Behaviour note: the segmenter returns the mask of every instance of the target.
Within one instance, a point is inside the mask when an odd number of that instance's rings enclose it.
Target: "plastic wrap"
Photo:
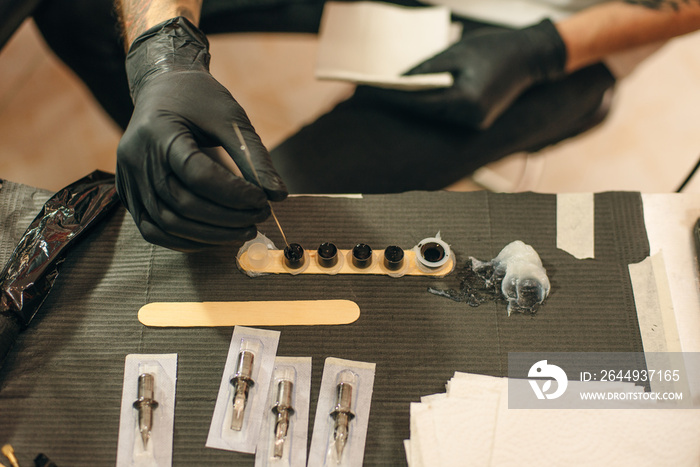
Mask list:
[[[59,266],[65,258],[66,253],[86,231],[101,220],[119,202],[114,182],[114,175],[100,171],[96,171],[60,190],[45,203],[41,211],[29,226],[11,255],[9,260],[0,274],[0,363],[9,350],[19,330],[28,326],[50,291],[58,274]]]

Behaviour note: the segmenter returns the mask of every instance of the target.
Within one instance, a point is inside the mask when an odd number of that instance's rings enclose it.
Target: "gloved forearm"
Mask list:
[[[435,120],[472,128],[486,129],[528,88],[536,84],[558,79],[581,68],[601,61],[608,55],[665,40],[700,28],[700,0],[688,0],[683,2],[629,0],[622,2],[608,2],[590,7],[555,24],[547,20],[533,26],[519,30],[488,28],[466,33],[459,42],[411,70],[407,74],[431,73],[448,71],[454,75],[455,84],[448,89],[411,92],[366,88],[360,88],[358,92],[370,98],[382,100],[401,109]]]
[[[454,83],[450,88],[421,91],[360,90],[406,110],[433,119],[471,128],[488,128],[524,90],[538,83],[558,79],[563,76],[566,59],[566,49],[554,25],[548,19],[528,28],[516,30],[493,27],[466,33],[458,42],[409,71],[408,75],[428,73],[449,72],[454,75]]]
[[[268,153],[249,121],[245,112],[226,89],[210,75],[208,41],[202,32],[183,16],[163,22],[144,32],[134,40],[127,56],[126,68],[135,109],[126,131],[119,144],[117,158],[117,189],[144,237],[150,242],[178,250],[189,251],[212,245],[240,246],[243,242],[255,236],[257,224],[269,216],[268,200],[279,201],[287,196],[286,188],[272,166]],[[238,177],[199,148],[222,146],[241,170],[245,178]],[[240,128],[251,155],[251,161],[259,177],[259,185],[234,130],[234,124]]]

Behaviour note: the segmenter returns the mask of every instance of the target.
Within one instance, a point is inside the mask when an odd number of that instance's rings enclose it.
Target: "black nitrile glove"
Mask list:
[[[167,21],[145,32],[134,41],[127,56],[126,67],[135,110],[118,147],[116,178],[118,193],[133,217],[144,238],[150,242],[176,250],[192,251],[213,245],[239,246],[256,235],[256,224],[267,218],[271,212],[266,200],[281,201],[287,197],[286,187],[273,167],[269,155],[242,108],[225,88],[213,78],[209,71],[208,41],[202,32],[184,18],[178,17]],[[199,148],[222,146],[242,171],[245,179],[238,177]],[[238,125],[245,139],[262,186],[258,187],[233,126],[234,122]]]
[[[403,91],[364,87],[358,90],[359,94],[372,99],[381,99],[407,111],[431,118],[472,128],[487,129],[523,91],[534,84],[563,77],[566,58],[565,46],[553,23],[547,19],[536,25],[518,30],[489,27],[465,34],[459,42],[407,72],[406,75],[446,72],[453,73],[455,83],[450,88],[419,91]]]

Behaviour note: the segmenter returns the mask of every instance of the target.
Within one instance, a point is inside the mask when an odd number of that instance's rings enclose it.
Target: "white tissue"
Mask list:
[[[700,411],[691,409],[625,409],[613,410],[571,409],[549,410],[508,408],[508,379],[479,375],[457,373],[448,384],[449,390],[445,398],[430,397],[427,403],[411,404],[411,434],[407,456],[412,467],[424,465],[516,466],[520,467],[550,465],[585,466],[615,465],[625,467],[670,465],[679,466],[697,466],[700,462]]]

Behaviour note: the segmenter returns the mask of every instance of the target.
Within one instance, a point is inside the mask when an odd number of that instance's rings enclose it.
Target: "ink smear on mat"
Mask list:
[[[465,266],[457,275],[460,285],[458,290],[452,289],[444,290],[432,288],[428,288],[428,292],[459,302],[464,302],[475,307],[488,300],[506,300],[509,317],[514,312],[534,314],[548,295],[550,288],[550,282],[538,254],[531,246],[517,240],[505,246],[496,257],[489,261],[483,261],[470,257]]]

